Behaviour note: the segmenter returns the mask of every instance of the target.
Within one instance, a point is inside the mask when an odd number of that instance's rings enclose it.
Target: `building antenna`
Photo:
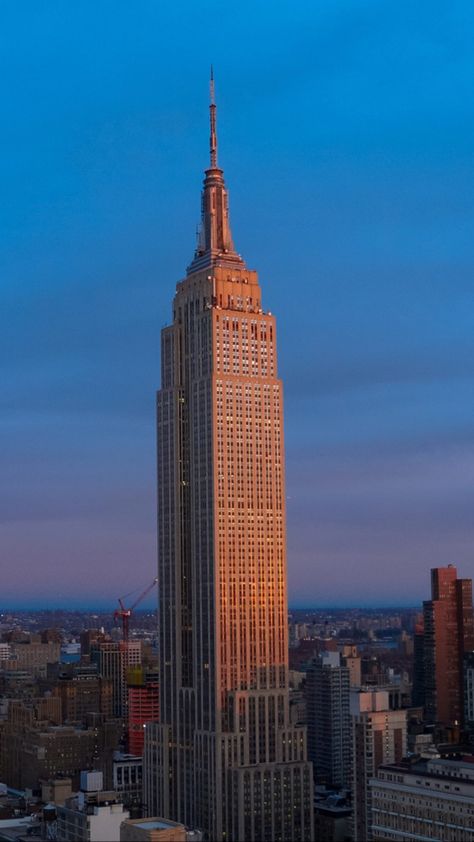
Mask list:
[[[210,167],[215,169],[217,166],[217,144],[216,121],[216,114],[215,93],[214,80],[213,67],[211,64],[210,75],[210,150]]]

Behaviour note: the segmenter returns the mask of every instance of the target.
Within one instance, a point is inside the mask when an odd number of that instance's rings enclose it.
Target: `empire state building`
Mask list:
[[[306,730],[291,720],[289,707],[284,463],[282,385],[277,375],[276,320],[263,306],[257,272],[248,268],[234,247],[229,222],[228,194],[217,156],[216,108],[211,78],[210,131],[210,164],[205,174],[202,196],[202,224],[194,257],[174,296],[172,324],[162,330],[161,385],[157,402],[159,576],[160,724],[147,728],[145,751],[145,799],[149,815],[160,815],[204,832],[205,840],[285,842],[312,839],[312,765],[306,761]]]

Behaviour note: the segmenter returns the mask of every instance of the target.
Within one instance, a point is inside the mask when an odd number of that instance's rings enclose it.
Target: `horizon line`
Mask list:
[[[385,603],[381,602],[357,603],[322,603],[310,605],[298,604],[288,605],[288,614],[292,611],[369,610],[421,610],[421,603]],[[21,612],[32,611],[39,613],[53,612],[60,611],[64,613],[93,613],[97,612],[104,613],[110,613],[112,617],[114,612],[109,605],[99,604],[88,606],[82,603],[66,606],[58,604],[45,607],[32,603],[15,603],[8,605],[0,606],[0,616],[8,612],[15,611]],[[147,613],[158,610],[157,606],[147,606],[134,609],[134,614]]]

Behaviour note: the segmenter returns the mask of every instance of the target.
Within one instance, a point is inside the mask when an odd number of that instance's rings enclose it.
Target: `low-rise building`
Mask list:
[[[376,842],[384,840],[407,839],[417,842],[432,840],[439,842],[472,842],[474,838],[474,756],[460,760],[448,760],[444,759],[422,760],[415,758],[393,764],[384,764],[378,769],[376,777],[370,780],[372,819],[372,839]]]
[[[143,761],[142,756],[124,753],[117,751],[114,753],[113,766],[113,788],[120,796],[124,804],[128,807],[136,807],[142,804],[142,777]]]
[[[11,653],[9,661],[6,662],[9,669],[30,670],[35,676],[45,675],[47,664],[59,661],[61,647],[60,643],[54,643],[26,642],[24,643],[15,643],[11,645]]]
[[[134,820],[127,820],[122,823],[120,833],[120,842],[187,842],[187,833],[184,825],[165,819],[153,817],[153,818]]]
[[[314,805],[314,817],[315,821],[314,826],[316,842],[345,842],[350,836],[350,820],[352,812],[350,802],[346,794],[334,792],[318,793],[318,788],[316,788],[316,795]]]
[[[64,805],[66,800],[72,796],[72,782],[70,777],[63,777],[61,778],[57,778],[40,781],[41,785],[41,800],[45,803],[53,803],[56,805]]]
[[[63,842],[120,842],[120,828],[123,822],[129,818],[129,813],[120,802],[116,791],[102,791],[102,773],[96,771],[81,773],[81,789],[78,794],[66,800],[65,806],[57,806],[57,839]]]
[[[31,728],[3,729],[2,740],[6,758],[5,771],[9,783],[16,788],[26,788],[35,789],[40,785],[39,781],[61,776],[71,777],[73,787],[77,789],[81,768],[99,765],[107,777],[107,781],[111,781],[113,754],[121,734],[121,724],[119,720],[110,720],[88,728],[77,728],[70,726]]]
[[[98,674],[96,665],[84,665],[70,666],[59,674],[53,693],[61,699],[62,705],[63,718],[65,723],[84,723],[89,713],[101,713],[107,718],[111,718],[113,714],[113,687],[111,679],[104,678]]]

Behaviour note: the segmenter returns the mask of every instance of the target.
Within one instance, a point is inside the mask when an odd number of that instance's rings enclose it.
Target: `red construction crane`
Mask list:
[[[121,608],[114,611],[114,620],[116,623],[119,618],[122,618],[123,636],[123,641],[128,643],[129,635],[129,621],[133,611],[148,594],[159,581],[155,577],[151,584],[143,591],[129,608],[126,608],[123,601],[129,594],[117,599]]]

